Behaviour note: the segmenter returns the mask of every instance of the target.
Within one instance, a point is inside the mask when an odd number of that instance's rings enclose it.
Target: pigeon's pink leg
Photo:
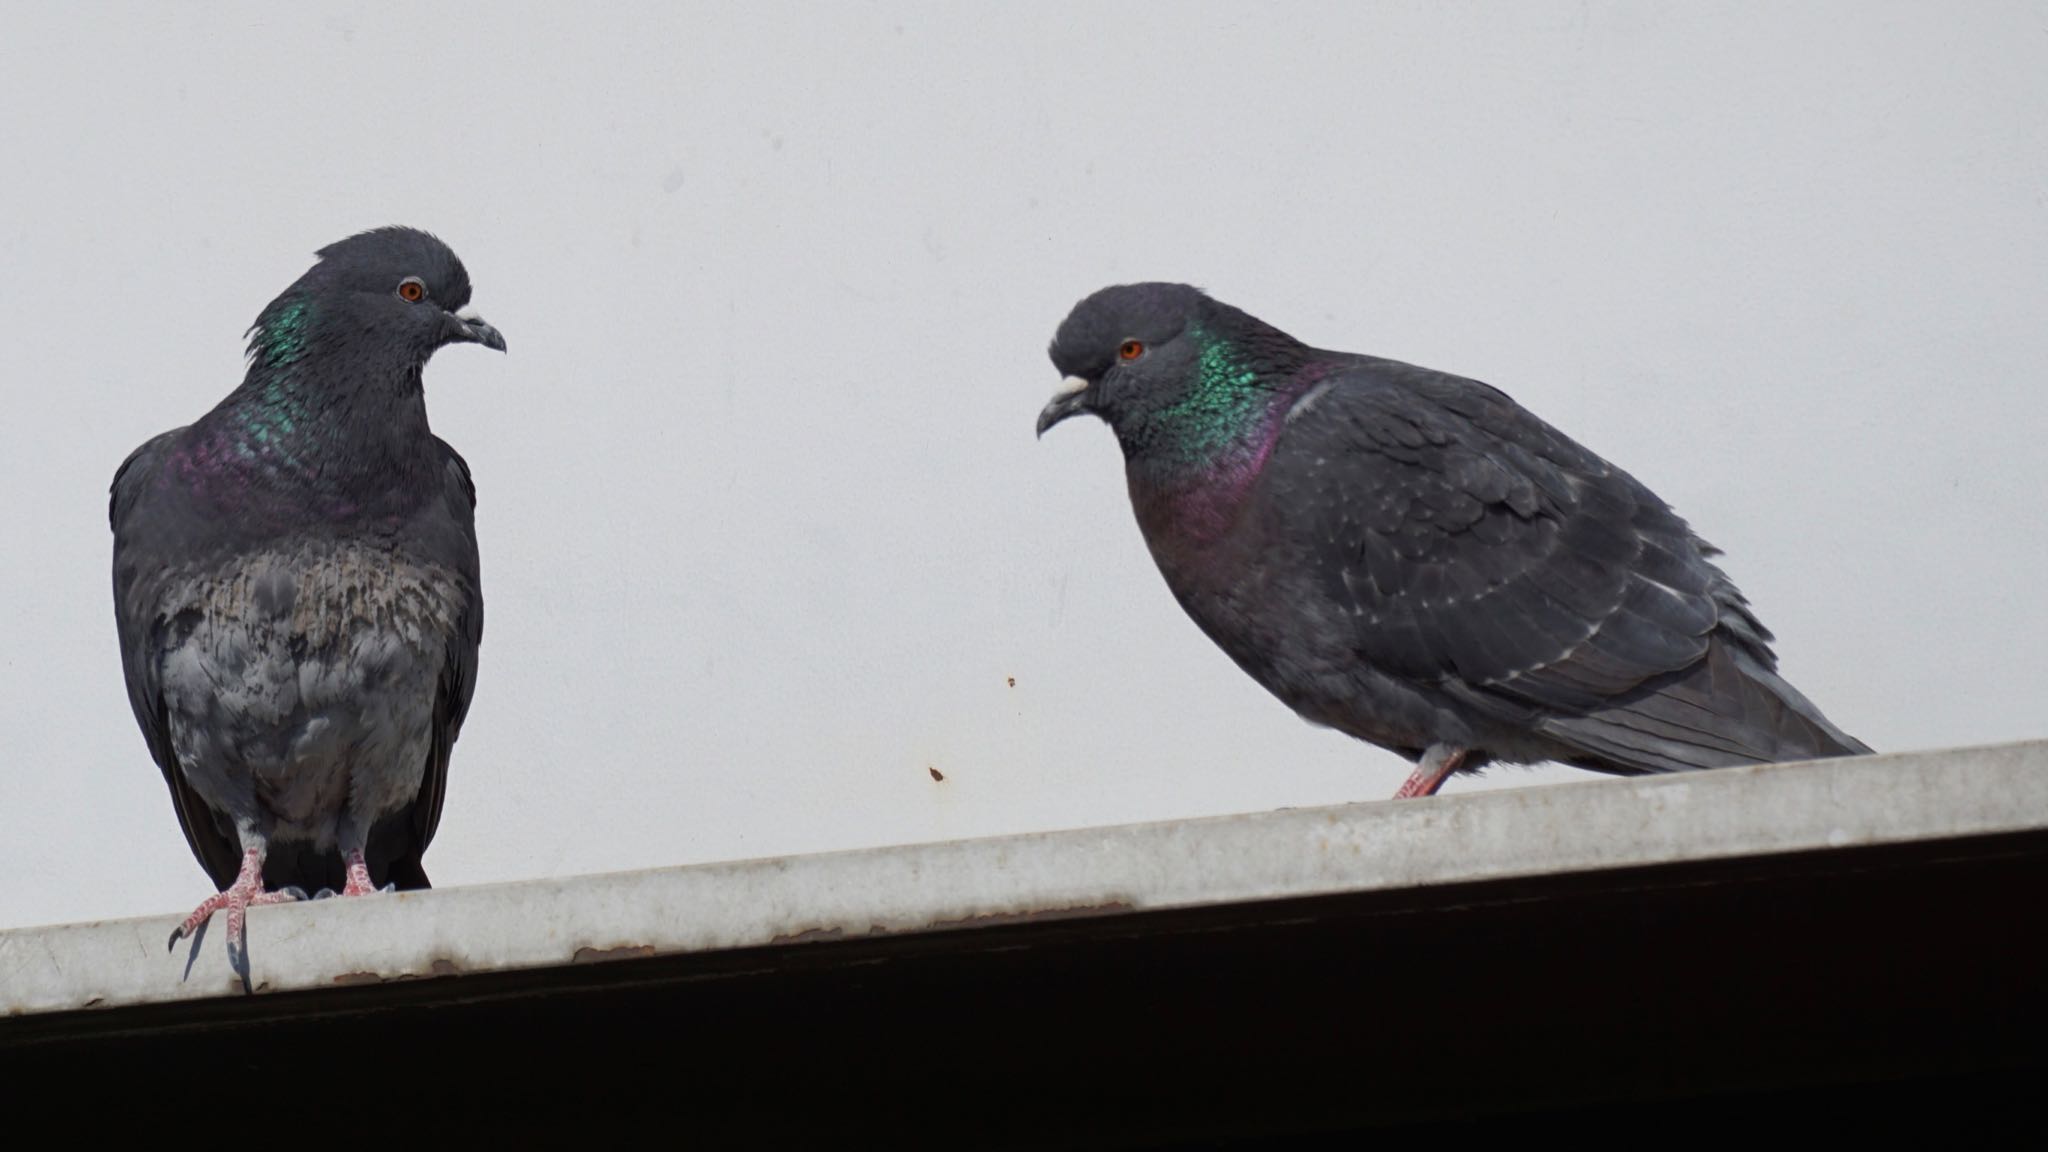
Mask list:
[[[226,909],[227,950],[231,967],[242,976],[245,988],[248,984],[245,944],[245,910],[251,906],[288,902],[304,898],[295,888],[269,892],[263,888],[262,875],[264,853],[259,847],[245,850],[242,866],[236,880],[230,887],[207,898],[170,934],[169,947],[174,949],[180,940],[197,932],[215,912]]]
[[[1433,796],[1449,776],[1456,771],[1467,751],[1440,744],[1429,747],[1411,775],[1395,794],[1394,799]]]
[[[378,891],[371,882],[363,852],[360,848],[349,850],[346,854],[346,868],[347,880],[341,896],[357,896],[374,894]]]

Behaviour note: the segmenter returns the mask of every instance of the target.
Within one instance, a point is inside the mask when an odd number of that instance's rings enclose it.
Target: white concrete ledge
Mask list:
[[[2048,829],[2048,740],[2029,743],[1570,785],[750,861],[260,908],[249,914],[250,962],[256,994],[891,934],[922,933],[1039,918],[1102,916],[1787,854],[1980,837]],[[226,965],[220,925],[167,956],[164,942],[178,917],[170,916],[0,932],[0,1006],[9,1017],[244,995]]]

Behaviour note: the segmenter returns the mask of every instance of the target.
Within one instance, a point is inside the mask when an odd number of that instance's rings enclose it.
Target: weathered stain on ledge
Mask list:
[[[340,974],[333,978],[332,983],[338,986],[355,986],[454,976],[462,974],[462,968],[453,960],[446,957],[436,957],[430,961],[427,971],[423,973],[410,972],[382,973],[367,971],[357,971]]]
[[[840,940],[847,936],[846,928],[839,926],[809,928],[794,932],[784,933],[771,938],[768,942],[768,946],[776,946]]]
[[[578,948],[572,956],[572,962],[578,964],[596,963],[632,959],[648,958],[656,955],[656,948],[651,945],[621,945],[609,948],[596,948],[588,946]]]
[[[1033,923],[1131,913],[1137,911],[1137,906],[1127,901],[1118,900],[1095,904],[1076,905],[1035,909],[1019,912],[992,912],[952,919],[933,920],[927,923],[918,931],[941,931],[965,928],[979,928],[1013,924]]]
[[[958,917],[937,919],[909,927],[894,927],[872,924],[860,935],[889,936],[1052,921],[1129,913],[1137,910],[1136,905],[1126,901],[1118,901],[1037,908],[1018,911],[994,911]],[[768,940],[768,946],[838,941],[856,935],[845,927],[836,925],[811,927],[778,935]]]

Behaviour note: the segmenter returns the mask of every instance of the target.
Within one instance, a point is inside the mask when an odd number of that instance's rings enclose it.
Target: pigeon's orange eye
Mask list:
[[[1128,340],[1122,344],[1119,350],[1119,355],[1122,360],[1128,361],[1136,359],[1144,352],[1145,348],[1141,342],[1134,340]]]
[[[424,299],[426,295],[426,290],[422,281],[416,277],[408,277],[398,285],[397,293],[400,298],[408,302],[418,302]]]

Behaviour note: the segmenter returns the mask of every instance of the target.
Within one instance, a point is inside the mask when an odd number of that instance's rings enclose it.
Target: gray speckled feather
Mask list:
[[[472,482],[465,461],[427,428],[420,369],[436,348],[458,340],[504,346],[494,329],[465,313],[469,280],[451,251],[424,233],[389,228],[343,241],[266,310],[252,331],[250,368],[243,385],[199,421],[151,439],[126,460],[114,478],[110,508],[117,629],[131,703],[194,853],[220,889],[233,885],[250,847],[261,847],[264,887],[343,888],[346,850],[361,849],[375,885],[428,886],[421,859],[438,823],[449,756],[474,690],[482,617]]]
[[[1311,349],[1252,317],[1176,284],[1109,288],[1076,306],[1051,351],[1070,386],[1041,414],[1041,430],[1079,411],[1101,415],[1119,435],[1139,526],[1171,589],[1193,620],[1248,673],[1305,717],[1417,759],[1433,747],[1455,750],[1454,765],[1554,759],[1612,773],[1656,772],[1868,752],[1776,674],[1769,633],[1712,558],[1717,553],[1646,487],[1526,411],[1500,391],[1477,381],[1377,358]]]

